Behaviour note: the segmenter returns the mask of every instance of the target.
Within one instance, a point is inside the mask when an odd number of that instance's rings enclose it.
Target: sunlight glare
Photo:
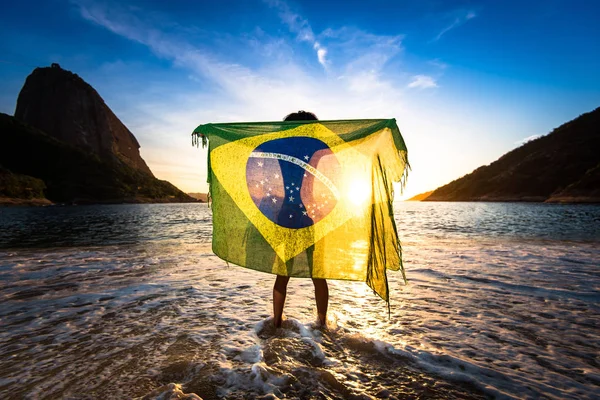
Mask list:
[[[360,178],[352,181],[349,185],[347,190],[346,195],[350,202],[356,206],[359,206],[363,204],[368,201],[371,196],[371,186],[370,181],[362,178]]]

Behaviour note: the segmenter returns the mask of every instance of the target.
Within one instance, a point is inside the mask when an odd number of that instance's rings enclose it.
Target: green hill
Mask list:
[[[8,170],[0,166],[0,204],[7,205],[48,205],[52,203],[44,197],[44,190],[46,186],[42,180],[25,175],[15,174]]]

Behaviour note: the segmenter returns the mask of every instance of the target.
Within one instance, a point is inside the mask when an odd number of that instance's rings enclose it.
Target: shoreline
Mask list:
[[[47,199],[43,198],[25,199],[16,198],[0,197],[0,207],[41,207],[54,205],[56,203],[53,203]]]
[[[482,203],[525,203],[548,204],[600,204],[600,198],[596,197],[566,197],[562,198],[549,198],[544,200],[540,199],[514,198],[483,199],[446,200],[439,199],[409,200],[405,200],[402,202],[424,202],[463,203],[469,202]]]
[[[53,206],[57,207],[70,206],[104,205],[127,204],[165,204],[170,203],[174,204],[197,203],[207,204],[203,200],[185,201],[170,199],[151,199],[143,198],[114,201],[77,201],[66,203],[55,203],[45,198],[27,199],[16,198],[0,197],[0,207],[46,207]]]
[[[59,206],[57,207],[70,206],[105,205],[136,204],[179,204],[196,203],[207,204],[207,202],[200,199],[193,201],[172,201],[168,199],[161,200],[159,199],[136,199],[115,201],[88,201],[64,203],[56,203],[44,198],[27,199],[0,197],[0,208],[7,207],[40,207]],[[437,203],[511,203],[565,205],[600,205],[600,198],[564,198],[566,199],[541,201],[535,200],[509,199],[487,200],[479,200],[475,199],[463,200],[404,200],[398,202],[402,203],[414,203],[418,202]]]

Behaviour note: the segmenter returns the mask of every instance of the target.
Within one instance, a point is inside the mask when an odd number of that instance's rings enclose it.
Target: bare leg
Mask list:
[[[281,327],[283,310],[286,297],[287,287],[290,277],[277,275],[273,290],[273,311],[274,317],[273,321],[276,328]]]
[[[318,318],[321,325],[326,325],[326,317],[328,306],[328,300],[329,296],[328,291],[328,287],[327,283],[325,279],[312,278],[315,289],[315,296],[317,308]]]

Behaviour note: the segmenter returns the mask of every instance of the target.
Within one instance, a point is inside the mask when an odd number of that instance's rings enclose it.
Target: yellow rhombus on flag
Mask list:
[[[404,182],[407,174],[407,149],[394,119],[373,120],[303,121],[210,124],[201,125],[193,131],[194,144],[209,144],[208,177],[213,216],[213,252],[227,262],[256,270],[286,276],[363,281],[388,303],[389,297],[386,269],[401,270],[405,280],[399,240],[393,215],[393,182]]]

